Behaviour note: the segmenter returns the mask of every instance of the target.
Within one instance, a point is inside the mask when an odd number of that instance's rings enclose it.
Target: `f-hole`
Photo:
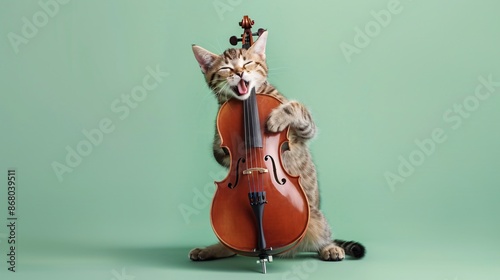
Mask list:
[[[284,185],[286,183],[286,179],[282,177],[280,181],[277,175],[276,165],[274,160],[272,156],[268,155],[267,155],[264,157],[265,161],[271,160],[273,168],[273,172],[274,178],[277,183],[281,185]]]
[[[228,185],[229,188],[232,189],[236,187],[238,183],[239,179],[239,170],[240,162],[245,163],[245,159],[243,158],[239,158],[237,162],[236,169],[236,177],[234,185],[232,184],[234,183],[229,182]]]

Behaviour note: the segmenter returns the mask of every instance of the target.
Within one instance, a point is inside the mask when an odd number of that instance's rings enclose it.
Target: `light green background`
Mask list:
[[[323,209],[337,238],[361,240],[369,251],[364,260],[327,263],[304,256],[291,260],[275,260],[265,279],[497,279],[500,272],[499,212],[500,149],[500,87],[477,106],[456,130],[442,117],[445,112],[472,98],[480,76],[500,81],[499,1],[400,1],[401,11],[348,61],[339,47],[344,42],[353,45],[357,27],[363,29],[374,20],[371,11],[386,9],[390,0],[362,1],[251,1],[247,0],[187,1],[69,1],[25,44],[21,44],[17,55],[7,36],[11,32],[22,35],[23,17],[30,19],[41,9],[37,1],[0,1],[0,201],[0,279],[116,279],[122,271],[138,279],[260,279],[254,259],[242,257],[196,264],[186,258],[190,248],[216,242],[209,223],[209,204],[203,190],[213,190],[212,180],[224,178],[224,171],[214,162],[210,149],[217,104],[205,85],[190,48],[193,42],[217,53],[228,47],[228,37],[242,33],[237,24],[246,13],[269,32],[267,52],[271,81],[287,96],[309,106],[320,132],[310,144],[319,175]],[[18,273],[8,273],[6,261],[6,172],[11,166],[18,170]],[[73,148],[85,138],[81,131],[95,129],[103,118],[110,118],[115,128],[60,182],[51,167],[53,161],[64,163],[68,145]],[[390,188],[384,176],[386,172],[398,173],[399,155],[407,159],[418,148],[414,140],[429,138],[436,127],[442,129],[447,137],[405,181]],[[157,64],[160,70],[170,74],[123,120],[111,108],[111,103],[130,93]],[[189,206],[198,211],[185,219],[178,208]],[[304,272],[297,275],[296,265]]]

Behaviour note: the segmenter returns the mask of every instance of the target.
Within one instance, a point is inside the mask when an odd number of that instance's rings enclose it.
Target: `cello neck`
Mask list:
[[[258,106],[256,98],[256,93],[255,88],[252,88],[250,95],[247,99],[243,101],[244,105],[244,115],[245,137],[245,148],[263,148],[261,130],[259,123],[259,117]],[[253,36],[260,36],[265,29],[260,29],[256,34],[252,33],[251,28],[254,23],[248,16],[244,16],[242,20],[239,24],[244,30],[241,36],[241,40],[234,36],[233,35],[230,39],[231,44],[236,45],[238,41],[242,41],[242,48],[247,49],[254,43]]]
[[[247,99],[243,101],[244,105],[244,117],[245,135],[246,133],[245,142],[245,148],[263,148],[259,116],[258,107],[256,97],[255,86],[251,91],[250,95]]]

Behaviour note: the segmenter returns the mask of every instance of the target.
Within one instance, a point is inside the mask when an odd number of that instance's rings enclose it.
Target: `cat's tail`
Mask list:
[[[365,256],[366,250],[364,246],[361,243],[353,241],[347,241],[336,239],[335,238],[334,243],[344,249],[345,253],[350,256],[354,258],[359,259],[363,258]]]

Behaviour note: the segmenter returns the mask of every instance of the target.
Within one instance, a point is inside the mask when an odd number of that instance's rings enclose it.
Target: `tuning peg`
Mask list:
[[[238,43],[239,42],[243,41],[242,40],[241,38],[237,38],[236,36],[231,36],[233,37],[230,37],[229,41],[231,45],[236,46]]]
[[[242,38],[238,38],[237,36],[234,36],[230,37],[229,41],[231,45],[235,46],[240,42],[242,41]],[[266,29],[260,28],[259,28],[257,32],[251,34],[254,36],[261,36],[264,31],[265,33]]]
[[[262,33],[266,31],[266,29],[260,28],[259,28],[257,32],[251,34],[254,36],[259,36],[259,38],[262,34]]]

